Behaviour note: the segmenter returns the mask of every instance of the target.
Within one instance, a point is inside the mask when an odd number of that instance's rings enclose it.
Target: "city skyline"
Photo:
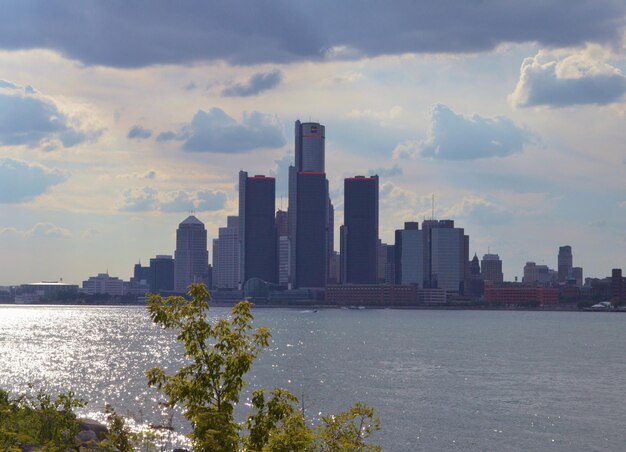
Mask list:
[[[293,121],[318,122],[326,126],[325,170],[335,214],[335,250],[339,250],[339,225],[343,224],[343,179],[357,175],[380,175],[380,238],[389,245],[403,223],[431,218],[431,195],[435,193],[435,218],[454,220],[471,238],[470,255],[499,254],[505,280],[521,279],[526,261],[556,269],[558,248],[571,245],[575,267],[584,267],[584,277],[602,277],[626,265],[626,132],[622,125],[626,110],[625,5],[611,1],[579,1],[544,5],[507,2],[471,5],[455,1],[430,12],[421,2],[361,8],[323,4],[324,17],[313,16],[305,4],[293,3],[284,16],[277,2],[261,14],[255,7],[227,6],[221,12],[195,2],[145,9],[104,3],[91,12],[38,2],[12,3],[0,19],[0,173],[0,248],[3,258],[0,285],[56,279],[79,282],[106,270],[127,280],[135,262],[175,252],[175,226],[193,209],[212,240],[238,210],[237,177],[239,170],[276,177],[276,208],[287,209],[289,164],[295,164]],[[98,32],[115,23],[110,33]],[[258,26],[253,33],[244,23]],[[188,41],[194,35],[201,45]]]

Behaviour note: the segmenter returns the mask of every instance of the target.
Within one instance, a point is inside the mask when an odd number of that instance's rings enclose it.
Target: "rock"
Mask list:
[[[107,436],[109,432],[107,427],[103,424],[93,419],[84,418],[79,420],[79,432],[86,431],[91,431],[95,433],[98,439],[103,439]]]
[[[86,443],[89,442],[97,442],[98,440],[98,436],[95,431],[91,430],[82,430],[78,432],[78,433],[75,437],[76,442],[80,444]]]

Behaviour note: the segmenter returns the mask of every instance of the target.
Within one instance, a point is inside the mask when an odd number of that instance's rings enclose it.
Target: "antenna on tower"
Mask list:
[[[434,214],[435,208],[435,195],[436,194],[432,193],[432,199],[431,203],[432,209],[431,216],[431,220],[434,220],[435,218]]]

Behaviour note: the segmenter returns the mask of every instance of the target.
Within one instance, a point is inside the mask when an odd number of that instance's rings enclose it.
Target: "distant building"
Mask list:
[[[538,265],[534,262],[526,262],[523,272],[524,274],[522,282],[527,285],[547,285],[553,282],[553,277],[554,271],[550,270],[547,265]]]
[[[293,218],[290,227],[291,241],[293,246],[291,248],[291,278],[294,288],[322,288],[326,285],[328,260],[329,220],[328,221],[329,209],[328,184],[325,172],[301,171],[294,174],[293,166],[291,169],[292,189],[296,192],[292,198],[296,202],[289,207]]]
[[[519,285],[495,286],[493,282],[485,282],[485,300],[489,302],[507,304],[513,305],[529,303],[536,303],[540,305],[550,305],[557,304],[559,300],[559,290],[555,288],[551,288],[540,286],[534,286],[532,287]]]
[[[566,282],[571,273],[573,265],[573,261],[572,250],[571,246],[559,246],[558,261],[558,265],[557,269],[558,273],[558,282],[562,283]]]
[[[473,259],[469,262],[468,266],[469,270],[468,270],[465,282],[465,295],[475,298],[478,298],[482,296],[484,292],[484,281],[481,275],[480,262],[475,252]]]
[[[615,300],[621,305],[626,304],[626,279],[622,275],[622,269],[617,268],[612,270],[610,282],[610,288],[611,300]]]
[[[278,278],[277,239],[275,221],[275,178],[259,175],[248,177],[248,173],[240,170],[239,177],[239,230],[240,252],[240,282],[242,287],[248,279],[257,278],[269,283],[278,284]]]
[[[325,294],[325,299],[326,303],[335,305],[360,306],[409,306],[417,304],[417,287],[415,286],[368,284],[344,284],[342,285],[330,285],[326,287]]]
[[[377,284],[377,273],[378,216],[379,200],[378,196],[379,186],[378,176],[365,177],[361,176],[344,179],[344,224],[341,238],[342,280],[343,284]]]
[[[278,281],[279,285],[285,287],[289,287],[290,277],[291,259],[291,243],[289,237],[285,236],[278,236]]]
[[[20,285],[15,294],[15,304],[25,304],[36,303],[48,300],[62,300],[65,296],[74,297],[78,292],[78,285],[65,283],[57,281],[44,281],[40,282],[24,284]]]
[[[150,259],[150,264],[149,268],[150,272],[150,293],[173,292],[175,287],[175,262],[171,255],[156,255],[155,257]]]
[[[134,266],[133,276],[131,279],[131,286],[136,289],[143,289],[148,290],[150,286],[150,267],[148,266],[145,267],[141,265],[141,261]]]
[[[485,254],[481,262],[481,273],[483,281],[491,281],[497,283],[503,283],[502,261],[500,259],[498,254]]]
[[[581,267],[573,267],[572,269],[571,276],[576,282],[576,287],[580,288],[579,289],[583,287],[583,280],[584,282],[583,275],[583,268]]]
[[[462,294],[464,290],[464,284],[465,268],[467,260],[465,254],[466,242],[463,228],[455,228],[453,220],[428,220],[423,222],[423,229],[425,236],[425,256],[429,257],[428,266],[426,270],[427,284],[424,288],[444,288],[448,293],[457,294]]]
[[[329,271],[328,284],[330,285],[341,284],[341,265],[339,252],[333,251],[329,263]]]
[[[114,296],[122,296],[126,293],[124,281],[117,277],[112,277],[107,273],[101,273],[96,276],[89,277],[88,280],[82,282],[82,288],[88,295],[103,294],[108,294]]]
[[[209,276],[208,265],[207,232],[203,223],[194,216],[190,214],[184,221],[180,223],[176,233],[176,246],[174,262],[175,264],[175,277],[174,290],[179,293],[186,293],[190,284],[197,283],[203,283],[207,285]]]
[[[418,222],[405,222],[404,229],[395,231],[395,283],[404,285],[413,284],[417,285],[422,289],[424,286],[424,266],[425,262],[424,255],[424,247],[425,243],[423,231],[419,230]]]
[[[227,227],[220,227],[218,231],[218,238],[213,240],[213,287],[217,289],[227,289],[231,290],[239,288],[240,276],[240,251],[239,228],[239,217],[235,216],[227,216]]]
[[[418,289],[418,300],[420,304],[443,304],[447,303],[447,295],[446,290],[442,289],[434,288],[428,289]]]

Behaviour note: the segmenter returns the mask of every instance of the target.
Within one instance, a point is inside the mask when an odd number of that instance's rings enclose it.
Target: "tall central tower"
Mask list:
[[[325,126],[318,123],[301,123],[298,119],[295,123],[295,167],[298,172],[325,172]]]
[[[333,208],[328,193],[328,184],[325,171],[325,127],[318,123],[301,123],[298,119],[295,123],[295,166],[289,167],[289,212],[290,271],[289,280],[293,288],[311,288],[324,287],[328,276],[329,260],[333,250],[332,217]]]

